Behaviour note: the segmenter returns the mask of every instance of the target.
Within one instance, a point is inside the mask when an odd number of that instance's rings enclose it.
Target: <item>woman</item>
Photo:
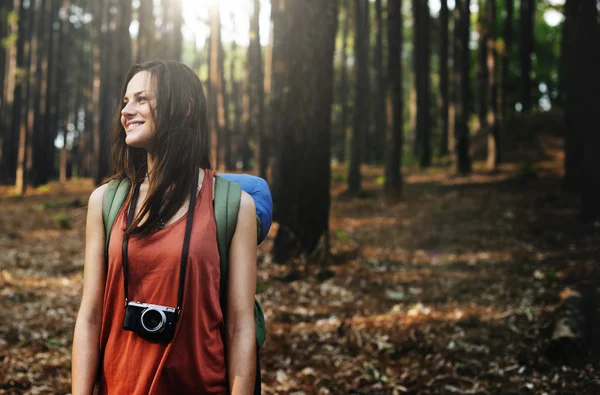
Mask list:
[[[72,394],[91,394],[96,383],[101,393],[130,394],[172,394],[177,393],[212,394],[249,394],[253,392],[255,376],[254,294],[256,281],[256,230],[255,207],[252,198],[243,191],[236,229],[229,250],[229,271],[226,295],[226,317],[221,313],[219,260],[213,206],[214,173],[210,170],[210,152],[205,98],[198,77],[185,65],[172,61],[153,61],[132,67],[122,89],[122,106],[115,119],[112,152],[116,178],[129,178],[133,186],[114,224],[108,248],[105,253],[105,233],[102,217],[102,202],[106,184],[96,189],[90,197],[87,220],[83,296],[74,332],[72,372]],[[184,242],[186,233],[190,233],[187,257]],[[105,271],[105,257],[109,267]]]

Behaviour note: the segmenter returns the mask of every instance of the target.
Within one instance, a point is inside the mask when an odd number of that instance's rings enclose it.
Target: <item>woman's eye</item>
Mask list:
[[[143,102],[147,100],[147,98],[142,96],[143,97],[139,97],[138,100],[138,102]]]

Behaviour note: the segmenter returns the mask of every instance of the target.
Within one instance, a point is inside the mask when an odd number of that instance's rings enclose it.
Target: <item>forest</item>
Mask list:
[[[268,338],[260,354],[264,394],[385,394],[598,393],[600,386],[600,305],[600,153],[600,123],[600,1],[589,0],[0,0],[0,311],[0,394],[68,394],[71,390],[71,344],[82,291],[87,203],[91,192],[111,177],[110,130],[122,102],[120,88],[131,65],[155,59],[181,61],[198,73],[207,98],[213,168],[222,173],[248,173],[267,179],[274,200],[273,225],[266,240],[259,246],[257,296],[265,311]]]

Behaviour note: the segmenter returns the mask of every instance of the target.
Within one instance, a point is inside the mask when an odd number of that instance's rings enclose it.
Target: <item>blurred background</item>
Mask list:
[[[213,164],[218,171],[253,173],[268,180],[274,199],[274,226],[259,250],[259,297],[266,311],[269,335],[262,357],[264,393],[596,393],[600,380],[596,334],[600,198],[600,128],[596,119],[600,104],[600,2],[590,0],[0,0],[0,305],[10,319],[0,321],[0,393],[68,393],[72,328],[81,294],[86,203],[91,190],[113,174],[109,149],[111,117],[120,106],[120,88],[131,65],[153,59],[181,60],[198,74],[207,94]]]

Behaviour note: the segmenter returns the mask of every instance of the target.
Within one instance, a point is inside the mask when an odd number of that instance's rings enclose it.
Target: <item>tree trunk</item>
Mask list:
[[[63,145],[60,150],[60,156],[61,160],[59,164],[59,180],[62,184],[66,182],[66,167],[63,167],[63,156],[66,157],[67,151],[66,137],[67,129],[67,94],[66,75],[68,66],[66,61],[70,42],[69,28],[70,24],[68,20],[69,14],[68,8],[69,4],[69,0],[62,0],[62,8],[61,12],[64,13],[60,21],[58,49],[59,58],[63,60],[58,64],[57,81],[59,85],[56,94],[55,98],[57,105],[57,114],[59,121],[62,125]]]
[[[348,98],[349,94],[348,67],[348,39],[350,27],[351,13],[351,5],[349,0],[343,0],[339,9],[344,10],[344,15],[342,29],[342,35],[341,62],[339,86],[339,97],[341,109],[340,114],[340,128],[337,141],[333,141],[337,148],[335,158],[341,162],[346,162],[347,132],[348,128],[349,112]]]
[[[283,12],[289,13],[289,34],[281,39],[289,51],[289,75],[286,94],[295,99],[286,104],[283,109],[285,123],[281,131],[283,135],[277,148],[280,176],[274,187],[275,207],[274,220],[280,222],[273,248],[274,261],[282,262],[299,255],[312,253],[321,246],[326,254],[330,203],[330,183],[331,179],[330,162],[331,111],[333,92],[333,56],[337,26],[337,1],[306,0],[302,2],[289,2]],[[307,67],[307,58],[312,60]]]
[[[23,33],[24,39],[22,65],[22,80],[19,87],[20,93],[20,105],[16,106],[16,112],[13,116],[13,127],[16,119],[16,129],[18,132],[18,145],[15,181],[15,190],[17,194],[24,194],[26,188],[25,179],[27,142],[27,117],[29,84],[30,82],[29,75],[31,64],[31,44],[33,32],[33,12],[31,3],[26,11],[24,8],[24,3],[21,3],[21,9],[25,12],[23,13],[24,23],[24,29],[19,29],[19,37]]]
[[[497,72],[496,68],[497,60],[496,37],[496,0],[487,0],[487,61],[489,89],[488,88],[489,96],[488,102],[489,104],[487,116],[488,138],[487,167],[494,170],[500,162],[501,158],[499,129],[498,122],[498,99]]]
[[[427,0],[413,0],[414,26],[414,49],[413,56],[415,57],[414,70],[416,82],[416,122],[415,126],[416,130],[415,134],[418,147],[417,152],[419,159],[420,167],[425,168],[431,166],[431,134],[430,111],[430,41],[429,37],[430,33],[430,17],[429,8]]]
[[[579,76],[579,70],[576,63],[577,35],[579,30],[578,26],[581,11],[580,8],[582,6],[573,0],[567,0],[565,3],[562,44],[561,51],[561,87],[563,88],[562,99],[564,103],[567,131],[565,135],[565,168],[564,187],[567,191],[574,192],[580,192],[585,180],[582,176],[584,163],[583,146],[583,139],[577,126],[577,115],[578,109],[574,107],[577,99],[575,98],[569,99],[569,95],[575,93],[573,83]]]
[[[361,189],[361,172],[360,167],[362,160],[368,127],[368,111],[361,111],[368,106],[369,89],[368,70],[368,32],[366,28],[365,17],[368,6],[368,0],[354,0],[355,26],[355,51],[356,66],[354,112],[354,122],[350,145],[350,161],[348,169],[348,188],[347,192],[350,194],[357,194]]]
[[[385,190],[388,195],[400,195],[402,191],[402,179],[401,166],[403,139],[403,102],[402,79],[402,64],[401,59],[403,43],[402,18],[402,0],[388,0],[388,30],[387,34],[388,46],[387,88],[386,97],[387,130],[386,134],[385,181]]]
[[[26,85],[23,78],[15,78],[14,84],[11,123],[11,127],[5,137],[3,144],[4,153],[3,154],[3,162],[6,167],[7,180],[10,182],[15,182],[16,176],[20,136],[21,117],[23,104],[22,103],[24,94],[23,90]],[[26,65],[25,61],[26,45],[28,34],[28,25],[27,20],[28,12],[24,7],[25,0],[20,0],[18,7],[18,21],[16,51],[16,66],[15,71],[25,69]]]
[[[7,27],[7,33],[10,38],[7,44],[11,43],[6,49],[6,56],[5,77],[1,88],[3,92],[2,101],[0,104],[0,136],[1,140],[0,145],[0,183],[11,183],[14,179],[14,174],[11,173],[8,165],[16,150],[14,146],[16,140],[13,132],[12,123],[13,104],[15,99],[15,90],[17,63],[17,53],[19,34],[19,24],[15,18],[11,18],[10,23]],[[12,6],[11,13],[19,14],[20,4],[19,0],[12,0]]]
[[[386,122],[385,113],[385,79],[383,53],[383,33],[382,10],[382,0],[375,0],[375,7],[376,11],[375,16],[375,29],[376,43],[374,57],[374,62],[376,78],[376,82],[374,92],[374,107],[373,116],[375,126],[373,140],[373,148],[374,160],[379,163],[384,159],[385,135]]]
[[[136,62],[139,63],[145,62],[151,59],[151,49],[154,45],[155,23],[153,13],[153,0],[140,0],[140,5],[138,11],[139,31],[137,41],[137,57]]]
[[[250,135],[255,136],[255,167],[259,177],[266,179],[269,155],[267,135],[264,128],[264,78],[262,66],[262,60],[260,40],[259,20],[260,6],[259,0],[253,0],[254,12],[251,18],[249,35],[250,39],[248,50],[248,69],[249,91],[250,117]]]
[[[521,78],[521,98],[522,112],[527,112],[531,111],[532,105],[532,82],[531,78],[532,62],[531,56],[533,51],[533,35],[535,7],[535,0],[520,0],[520,25],[521,31],[520,54]]]
[[[509,76],[509,67],[511,52],[513,31],[514,5],[514,0],[505,0],[506,14],[504,20],[503,45],[501,55],[501,75],[499,99],[499,124],[503,126],[508,111],[511,107],[508,101],[509,85],[510,87]]]
[[[587,223],[594,223],[600,221],[600,179],[598,175],[600,171],[600,156],[597,151],[600,146],[600,135],[598,131],[597,112],[600,107],[600,99],[597,94],[600,89],[600,29],[598,25],[598,9],[596,0],[581,0],[568,6],[577,5],[576,34],[574,38],[575,47],[574,52],[574,64],[577,65],[577,70],[568,82],[566,119],[568,133],[574,133],[575,137],[581,138],[583,158],[583,172],[581,180],[582,214],[582,220]]]
[[[469,54],[470,13],[469,6],[470,0],[456,0],[456,6],[455,10],[456,16],[456,47],[455,61],[456,85],[458,89],[455,114],[455,132],[456,146],[455,144],[457,170],[459,174],[465,175],[471,172],[471,162],[469,150],[469,128],[468,124],[469,112],[469,101],[470,97],[469,86],[469,65],[470,67]]]
[[[448,155],[449,117],[449,82],[448,84],[449,74],[448,64],[449,56],[449,13],[447,0],[441,0],[440,19],[440,57],[439,61],[440,87],[440,126],[441,134],[439,150],[440,157]]]
[[[487,0],[479,0],[478,5],[479,9],[478,14],[477,28],[479,36],[477,52],[477,62],[476,66],[477,76],[477,88],[476,92],[477,102],[477,114],[479,122],[479,128],[481,134],[488,134],[488,125],[487,121],[488,109],[488,91],[489,79],[487,62],[488,58],[487,48],[489,36],[489,11],[486,5]]]
[[[210,113],[209,117],[211,128],[210,141],[211,139],[211,150],[214,167],[216,170],[221,165],[222,157],[223,135],[226,131],[225,109],[223,85],[223,53],[221,39],[220,7],[218,3],[211,3],[209,10],[211,31],[210,35],[209,64],[209,97]]]

